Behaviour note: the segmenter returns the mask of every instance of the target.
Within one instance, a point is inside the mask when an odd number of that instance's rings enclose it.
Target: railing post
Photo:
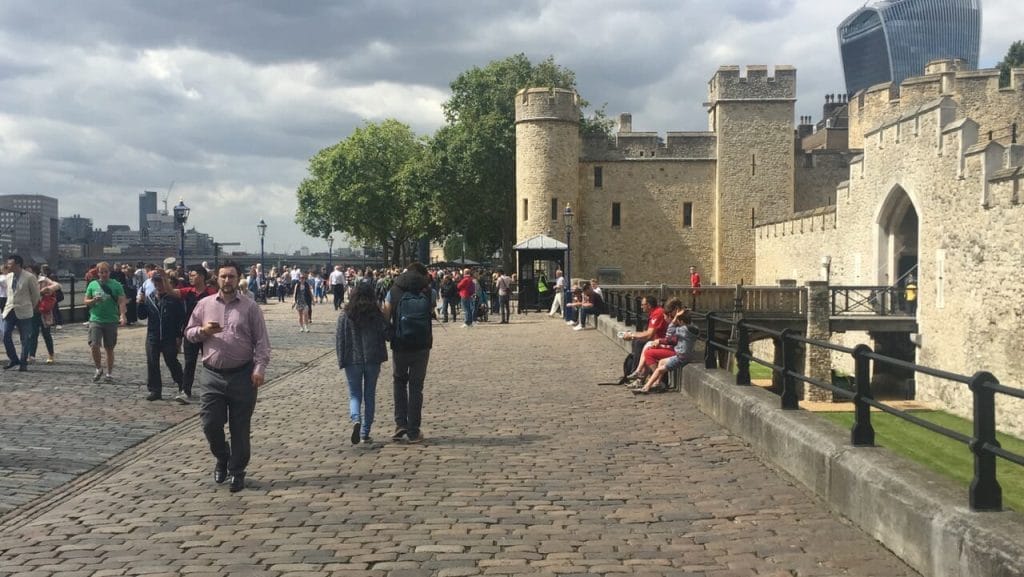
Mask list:
[[[746,321],[742,319],[737,322],[738,333],[736,363],[737,361],[737,368],[736,385],[751,385],[750,369],[750,359],[749,330],[746,325]]]
[[[855,407],[855,417],[854,424],[851,430],[851,441],[854,446],[875,446],[875,433],[870,418],[870,407],[863,399],[873,399],[870,383],[870,359],[866,355],[873,350],[864,343],[856,346],[853,352],[855,367],[855,394],[853,399]]]
[[[73,275],[71,279],[69,299],[70,297],[70,304],[68,318],[65,323],[72,324],[77,322],[76,313],[76,301],[75,299],[76,279]]]
[[[616,291],[614,300],[615,306],[616,320],[620,323],[623,319],[623,312],[622,308],[623,304],[623,295],[620,291]]]
[[[659,292],[659,302],[664,303],[667,297],[667,285],[663,283],[660,285]]]
[[[708,313],[706,317],[707,323],[707,337],[705,355],[705,369],[717,369],[717,351],[714,346],[715,338],[715,321],[712,313]]]
[[[1001,489],[996,476],[996,456],[987,450],[986,445],[993,447],[1001,447],[996,438],[995,393],[989,386],[1000,382],[989,372],[979,372],[972,375],[969,386],[973,394],[973,411],[974,433],[970,448],[974,456],[974,476],[971,482],[969,492],[970,508],[975,511],[998,511],[1002,509],[1002,500]]]
[[[634,326],[637,331],[642,331],[646,329],[646,319],[641,319],[642,307],[642,296],[639,295],[634,298],[634,309],[635,313]]]
[[[797,374],[796,365],[796,343],[790,340],[790,336],[793,332],[792,329],[783,329],[781,336],[781,341],[783,361],[783,388],[781,396],[781,408],[784,410],[795,410],[799,408],[796,387],[796,382],[793,375]]]

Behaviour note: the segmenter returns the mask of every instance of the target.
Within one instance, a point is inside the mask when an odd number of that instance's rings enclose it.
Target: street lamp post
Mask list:
[[[264,268],[264,258],[265,254],[264,250],[265,242],[265,237],[267,226],[268,226],[262,218],[257,226],[259,232],[260,244],[260,268],[262,272]]]
[[[185,226],[191,210],[184,204],[183,199],[179,199],[179,204],[174,207],[173,211],[175,222],[179,227],[180,236],[179,257],[179,266],[184,270],[186,265],[185,262]]]
[[[564,285],[563,303],[570,304],[572,298],[571,253],[571,237],[573,229],[573,222],[574,214],[568,202],[566,204],[563,215],[566,237],[567,251],[566,249],[565,276],[566,281]],[[564,311],[569,311],[567,307],[563,306]],[[567,318],[569,314],[566,312]]]
[[[327,240],[328,244],[328,270],[333,272],[333,244],[334,240],[333,236],[328,236],[326,240]]]

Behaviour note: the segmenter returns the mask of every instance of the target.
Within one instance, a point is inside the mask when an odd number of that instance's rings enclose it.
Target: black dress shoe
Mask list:
[[[230,492],[234,493],[243,490],[245,486],[245,473],[237,473],[232,476],[230,484]]]
[[[8,370],[15,367],[19,367],[21,363],[17,362],[10,362],[4,366],[4,370]]]
[[[151,392],[147,395],[146,400],[148,401],[152,401],[161,400],[162,396],[160,393],[152,392]]]
[[[227,478],[227,464],[218,462],[215,467],[213,478],[214,482],[218,484],[222,484]]]

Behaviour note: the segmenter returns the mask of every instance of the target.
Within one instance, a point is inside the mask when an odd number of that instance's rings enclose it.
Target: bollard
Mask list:
[[[780,337],[781,341],[783,362],[783,372],[782,376],[783,384],[783,388],[781,396],[781,408],[784,410],[795,410],[799,409],[797,392],[795,379],[793,375],[797,373],[796,366],[796,343],[789,340],[789,335],[793,333],[792,329],[784,329]]]
[[[985,448],[986,444],[996,448],[1001,447],[996,437],[995,414],[995,391],[988,385],[996,385],[1000,382],[989,372],[978,372],[970,378],[969,386],[973,394],[973,411],[974,433],[970,448],[974,456],[974,476],[971,482],[969,492],[970,508],[975,511],[1002,511],[1002,501],[1001,488],[996,477],[996,456]]]
[[[736,362],[737,366],[736,385],[751,385],[750,369],[750,361],[749,330],[746,325],[746,321],[742,319],[737,323],[738,332]]]
[[[717,361],[717,352],[714,345],[715,339],[715,321],[712,313],[710,313],[706,316],[707,326],[707,334],[705,356],[705,369],[714,369],[718,368]]]
[[[873,398],[870,386],[870,360],[866,355],[871,352],[871,347],[860,343],[854,350],[852,354],[855,362],[855,394],[854,398],[855,410],[855,417],[854,424],[851,430],[851,441],[854,446],[875,446],[875,433],[870,420],[870,406],[863,400]]]

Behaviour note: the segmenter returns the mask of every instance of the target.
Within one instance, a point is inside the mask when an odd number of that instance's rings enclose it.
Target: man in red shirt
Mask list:
[[[665,337],[670,320],[676,312],[684,308],[680,299],[671,297],[665,304],[665,308],[659,307],[655,297],[646,297],[641,301],[642,310],[648,313],[648,327],[645,331],[638,333],[627,332],[623,335],[624,340],[636,341],[645,343],[639,352],[634,348],[634,355],[637,365],[631,374],[626,377],[626,381],[641,379],[645,376],[645,365],[643,360],[652,344],[657,342]]]
[[[696,297],[700,294],[701,278],[695,266],[689,266],[690,278],[690,282],[692,290],[691,293],[692,296],[691,301],[691,309],[696,309]]]
[[[462,303],[464,318],[464,322],[463,327],[470,328],[473,326],[475,312],[474,308],[475,284],[471,274],[471,269],[467,268],[463,270],[463,276],[456,286]]]

